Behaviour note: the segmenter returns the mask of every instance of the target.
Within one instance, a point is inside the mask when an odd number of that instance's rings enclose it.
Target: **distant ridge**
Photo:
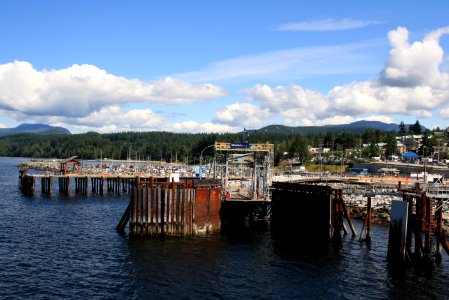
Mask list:
[[[0,136],[12,135],[24,133],[45,134],[43,135],[50,134],[60,134],[71,135],[70,131],[65,128],[61,127],[57,127],[44,124],[37,124],[23,123],[14,128],[0,128]]]
[[[362,121],[357,121],[349,124],[331,125],[326,125],[325,127],[339,128],[343,127],[344,128],[358,127],[376,129],[383,131],[399,131],[399,125],[394,123],[386,123],[378,121],[372,121],[360,120]],[[410,125],[406,125],[408,129],[408,127]]]
[[[361,120],[363,121],[358,121],[348,124],[331,125],[317,126],[303,126],[293,127],[282,125],[270,125],[257,130],[252,130],[253,132],[264,133],[273,133],[296,134],[325,134],[329,132],[332,133],[363,133],[366,129],[370,129],[384,131],[389,132],[393,131],[398,132],[399,130],[399,124],[391,123],[386,123],[378,121],[369,121]],[[423,132],[427,129],[421,125]],[[407,129],[411,124],[406,124]]]

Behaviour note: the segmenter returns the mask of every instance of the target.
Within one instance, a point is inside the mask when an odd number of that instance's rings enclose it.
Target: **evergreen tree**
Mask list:
[[[399,125],[399,135],[403,136],[407,134],[407,131],[406,126],[402,120]]]
[[[375,157],[379,157],[381,153],[380,147],[375,143],[373,142],[371,142],[369,146],[363,150],[362,155],[364,157],[369,157],[367,158]]]
[[[422,133],[422,132],[421,126],[418,120],[411,126],[411,130],[413,133],[414,134],[418,135]]]
[[[385,156],[388,157],[392,155],[394,155],[398,153],[396,138],[395,134],[394,133],[390,133],[386,135],[385,144],[386,142],[385,149]]]
[[[291,158],[296,158],[303,164],[305,160],[307,160],[309,156],[309,151],[307,141],[306,139],[300,136],[296,138],[295,138],[292,143],[290,147],[289,152]]]

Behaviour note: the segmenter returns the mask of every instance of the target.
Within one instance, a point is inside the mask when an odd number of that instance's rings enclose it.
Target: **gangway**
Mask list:
[[[222,179],[224,194],[225,199],[230,200],[235,194],[235,198],[251,200],[266,201],[271,201],[271,197],[270,188],[272,180],[271,170],[274,164],[274,145],[267,143],[263,144],[237,143],[215,142],[214,146],[215,152],[215,156],[213,170],[214,177]]]

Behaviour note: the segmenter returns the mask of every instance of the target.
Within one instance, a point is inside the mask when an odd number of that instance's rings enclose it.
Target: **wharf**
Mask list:
[[[52,195],[56,185],[60,194],[67,195],[71,193],[82,194],[88,195],[89,191],[93,194],[103,195],[104,193],[125,194],[130,192],[132,186],[140,182],[155,182],[166,181],[167,177],[144,175],[130,175],[122,174],[120,175],[108,174],[28,174],[21,173],[19,176],[19,186],[25,195],[32,196],[39,192],[48,195]],[[40,184],[36,184],[36,181],[40,181]]]

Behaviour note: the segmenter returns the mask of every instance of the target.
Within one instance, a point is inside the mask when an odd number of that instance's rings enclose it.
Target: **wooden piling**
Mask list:
[[[365,230],[366,230],[365,240],[368,242],[372,241],[371,240],[371,233],[372,213],[372,201],[371,196],[368,196],[367,199],[367,212],[364,221],[361,231],[359,241],[362,241]]]

